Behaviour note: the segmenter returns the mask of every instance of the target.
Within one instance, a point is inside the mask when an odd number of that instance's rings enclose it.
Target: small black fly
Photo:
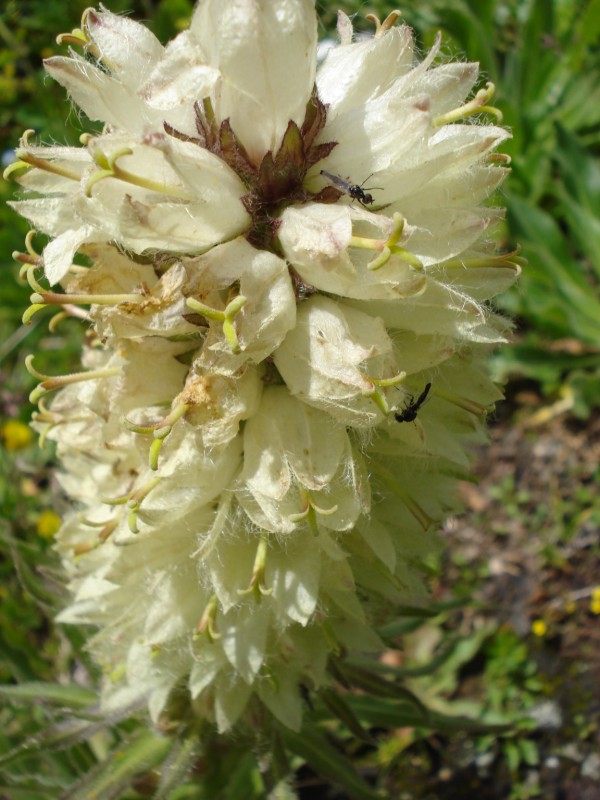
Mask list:
[[[427,383],[416,401],[412,397],[407,407],[400,413],[396,412],[394,415],[397,422],[412,422],[416,419],[418,411],[425,401],[431,388],[431,383]]]
[[[364,184],[371,176],[364,181],[362,185],[353,184],[337,175],[321,169],[320,174],[326,178],[338,189],[342,192],[348,195],[354,200],[356,200],[364,206],[370,205],[375,202],[373,196],[369,192],[365,192],[363,188]],[[371,187],[374,189],[379,189],[382,187]]]

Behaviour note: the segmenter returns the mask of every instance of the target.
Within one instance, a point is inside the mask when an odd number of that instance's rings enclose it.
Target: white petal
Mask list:
[[[229,446],[220,451],[207,452],[202,445],[202,434],[184,430],[180,439],[176,428],[172,433],[173,440],[164,445],[165,454],[161,452],[160,473],[161,481],[155,489],[146,499],[140,511],[140,518],[152,524],[167,520],[195,510],[198,519],[191,526],[195,533],[204,531],[201,509],[216,498],[228,486],[239,467],[241,459],[241,444],[235,441]]]
[[[190,673],[189,682],[190,694],[193,699],[197,698],[205,689],[209,688],[218,675],[221,670],[226,664],[226,659],[221,649],[209,643],[198,652],[194,654],[194,663]]]
[[[182,105],[193,105],[209,95],[220,77],[219,70],[206,63],[206,58],[197,40],[190,31],[184,31],[167,45],[162,59],[153,69],[140,92],[152,108],[170,109]]]
[[[303,701],[298,687],[301,676],[282,665],[280,668],[271,669],[269,677],[258,685],[258,692],[262,701],[272,713],[283,725],[296,731],[301,728],[303,709]]]
[[[424,279],[422,274],[412,269],[407,262],[393,257],[386,265],[376,270],[370,270],[367,265],[375,256],[374,251],[352,247],[353,221],[355,220],[361,236],[386,240],[393,230],[393,221],[387,217],[341,205],[308,204],[300,208],[289,207],[282,215],[278,236],[286,256],[306,283],[326,292],[341,296],[367,300],[397,298],[412,295],[422,290]]]
[[[367,519],[364,518],[357,523],[357,529],[369,547],[379,559],[389,570],[393,575],[396,563],[396,552],[391,533],[386,527],[373,518]]]
[[[155,36],[147,27],[124,16],[119,16],[103,8],[99,12],[94,9],[89,10],[86,20],[92,39],[99,49],[101,62],[126,86],[135,90],[162,54],[163,47]]]
[[[259,412],[247,422],[244,432],[244,466],[242,478],[257,490],[278,498],[289,486],[289,468],[306,488],[318,491],[329,483],[337,471],[347,444],[347,435],[343,427],[332,425],[328,416],[306,406],[289,395],[285,387],[273,387],[264,392]]]
[[[60,281],[67,273],[72,265],[74,256],[78,249],[86,242],[98,242],[107,241],[105,237],[96,229],[89,225],[85,225],[78,228],[70,229],[59,235],[47,244],[43,252],[45,274],[51,285]]]
[[[237,531],[231,517],[226,527],[221,532],[221,537],[216,548],[206,555],[201,570],[206,572],[210,579],[210,583],[219,603],[221,609],[224,614],[228,614],[240,605],[240,591],[244,591],[250,583],[253,572],[253,566],[260,539],[254,532],[246,533],[242,531]],[[237,624],[232,616],[228,622],[229,626]]]
[[[44,65],[48,73],[68,91],[73,100],[91,120],[97,120],[107,122],[119,129],[135,135],[142,135],[147,128],[162,130],[162,115],[150,108],[118,79],[107,74],[93,64],[78,56],[69,57],[55,56],[44,61]]]
[[[191,30],[208,56],[209,64],[221,71],[222,79],[215,98],[215,111],[219,120],[230,119],[233,129],[240,138],[253,160],[257,163],[267,151],[277,149],[290,119],[301,125],[314,83],[316,59],[317,31],[313,0],[207,0],[198,5],[191,22]]]
[[[489,318],[483,307],[466,292],[448,286],[430,276],[424,290],[420,295],[400,301],[371,301],[369,305],[370,311],[384,320],[386,327],[412,331],[421,334],[447,335],[459,339],[463,338],[469,341],[487,342],[491,343],[505,341],[506,327],[498,324],[498,321]],[[353,304],[350,299],[347,304]]]
[[[118,239],[137,253],[143,253],[148,250],[157,249],[180,253],[201,252],[228,238],[232,238],[239,234],[247,225],[247,215],[239,202],[233,199],[228,204],[227,197],[223,197],[223,207],[205,203],[158,203],[150,205],[125,197],[121,207],[117,209],[114,218],[119,226]]]
[[[216,679],[214,710],[219,734],[223,733],[230,729],[240,717],[253,691],[253,686],[239,679],[235,679],[225,672]]]
[[[265,603],[232,611],[223,617],[219,617],[219,632],[222,637],[220,643],[227,658],[238,674],[248,683],[252,683],[264,661],[266,640],[270,621],[270,612]]]
[[[407,249],[419,258],[422,264],[426,267],[444,260],[453,258],[465,252],[478,241],[490,226],[501,219],[503,214],[501,209],[485,208],[471,208],[463,210],[438,208],[422,212],[409,220],[415,226],[406,244]]]
[[[478,65],[474,63],[455,62],[441,65],[426,72],[421,72],[418,80],[414,82],[414,94],[425,93],[430,96],[430,112],[435,116],[451,110],[462,104],[478,78]]]
[[[268,553],[267,562],[267,579],[273,591],[273,599],[277,606],[280,616],[285,615],[288,619],[306,626],[315,611],[319,595],[321,560],[321,554],[318,546],[308,546],[304,537],[315,535],[306,531],[294,539],[284,548],[273,547]]]
[[[314,296],[299,307],[296,328],[291,331],[275,354],[275,363],[291,392],[306,402],[326,411],[344,424],[362,426],[373,425],[382,420],[382,412],[370,396],[375,388],[367,376],[389,378],[397,373],[393,359],[391,342],[380,319],[335,302],[327,298]]]
[[[206,448],[220,447],[231,441],[238,433],[240,422],[253,416],[258,408],[263,387],[260,370],[253,366],[249,366],[236,376],[212,374],[202,366],[194,364],[188,374],[185,386],[175,402],[189,404],[187,418],[198,433],[200,443]]]
[[[331,106],[333,116],[377,98],[382,94],[414,65],[412,31],[406,26],[398,26],[381,37],[375,37],[333,48],[329,50],[324,62],[318,70],[316,80],[320,99]]]
[[[8,201],[8,205],[13,208],[16,212],[28,220],[37,230],[50,236],[56,236],[70,231],[73,225],[73,198],[67,197],[45,197],[18,201]]]

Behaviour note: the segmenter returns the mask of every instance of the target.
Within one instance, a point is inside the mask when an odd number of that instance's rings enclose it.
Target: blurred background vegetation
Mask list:
[[[408,0],[399,7],[425,51],[441,29],[446,54],[480,62],[483,79],[496,83],[496,103],[514,136],[503,149],[512,157],[512,175],[502,191],[508,217],[497,242],[505,249],[519,242],[528,264],[518,285],[499,300],[500,309],[515,318],[514,343],[493,356],[494,375],[507,382],[507,397],[491,426],[492,446],[475,461],[481,483],[465,488],[466,517],[447,523],[448,551],[432,575],[433,606],[430,614],[400,620],[397,633],[404,633],[404,651],[392,665],[405,677],[410,702],[401,713],[387,717],[372,705],[361,710],[374,738],[358,744],[344,725],[336,724],[336,746],[352,760],[366,786],[388,789],[392,797],[596,799],[600,794],[600,654],[598,565],[600,420],[600,0]],[[85,793],[63,794],[76,778],[89,772],[118,744],[140,753],[135,721],[119,723],[108,732],[96,721],[84,733],[75,725],[63,727],[60,751],[49,738],[35,757],[11,759],[11,748],[28,736],[39,736],[47,722],[86,705],[93,695],[73,685],[94,683],[79,631],[53,626],[52,618],[61,601],[62,582],[51,547],[62,509],[52,476],[52,449],[39,449],[27,425],[32,410],[26,399],[35,382],[23,367],[26,354],[35,351],[37,368],[60,374],[76,368],[81,332],[67,320],[51,337],[42,314],[27,328],[20,323],[31,290],[20,282],[11,252],[22,249],[28,225],[3,204],[14,195],[14,185],[0,182],[0,566],[0,684],[26,684],[28,691],[4,690],[0,713],[0,799],[29,800],[92,796]],[[4,0],[0,10],[0,153],[6,166],[23,129],[33,128],[42,141],[75,144],[86,124],[69,105],[62,89],[44,77],[41,59],[64,50],[53,43],[55,35],[75,28],[87,3],[79,0]],[[182,780],[170,793],[156,794],[149,761],[147,775],[125,776],[122,789],[98,791],[95,797],[249,799],[267,797],[254,761],[235,753],[234,746],[205,765],[204,790]],[[193,4],[187,0],[109,0],[109,9],[145,21],[163,43],[186,26]],[[296,773],[302,799],[372,797],[307,749]],[[334,35],[337,7],[354,16],[357,30],[372,30],[364,15],[387,16],[396,3],[318,0],[323,37]],[[449,713],[488,723],[510,723],[510,731],[501,734],[447,723]],[[415,720],[414,695],[439,716]],[[53,680],[55,689],[31,686]]]

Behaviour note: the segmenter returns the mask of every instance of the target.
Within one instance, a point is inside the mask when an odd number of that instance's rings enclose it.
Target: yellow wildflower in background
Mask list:
[[[26,425],[16,420],[10,420],[3,425],[0,429],[0,433],[5,449],[9,451],[14,451],[22,449],[28,446],[31,442],[33,438],[33,434],[30,428]]]
[[[51,539],[60,528],[61,524],[61,517],[52,510],[48,509],[40,513],[36,524],[36,528],[38,535],[44,538]]]

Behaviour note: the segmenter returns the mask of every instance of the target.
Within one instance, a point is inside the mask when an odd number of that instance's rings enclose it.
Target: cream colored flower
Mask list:
[[[455,505],[455,484],[468,470],[467,446],[483,439],[483,418],[501,394],[486,374],[483,359],[490,345],[502,341],[507,327],[484,303],[511,283],[519,270],[514,257],[495,255],[487,235],[502,213],[485,202],[505,176],[502,157],[493,152],[508,134],[502,127],[467,121],[474,113],[489,113],[490,86],[466,102],[478,76],[476,64],[436,64],[439,44],[419,63],[410,30],[391,15],[369,40],[353,42],[351,21],[340,12],[340,43],[316,70],[317,27],[312,0],[200,0],[188,29],[163,48],[143,26],[103,10],[85,12],[82,29],[62,39],[83,46],[84,53],[49,59],[45,66],[87,116],[105,123],[101,132],[83,136],[81,148],[34,146],[25,134],[13,171],[27,194],[14,208],[52,238],[40,257],[31,246],[20,256],[34,292],[27,317],[52,304],[83,315],[92,328],[82,373],[55,379],[38,374],[36,429],[56,442],[63,486],[75,504],[56,538],[74,597],[59,619],[97,628],[89,647],[104,669],[103,704],[109,710],[145,700],[154,719],[174,709],[167,703],[174,690],[190,695],[185,712],[209,718],[224,732],[257,702],[292,729],[302,724],[301,687],[317,688],[329,682],[328,667],[348,651],[376,652],[384,648],[376,627],[394,617],[394,608],[426,594],[421,567],[437,545],[435,527]],[[35,275],[42,267],[50,284],[61,283],[61,292],[45,288]],[[50,405],[43,395],[59,388]]]

